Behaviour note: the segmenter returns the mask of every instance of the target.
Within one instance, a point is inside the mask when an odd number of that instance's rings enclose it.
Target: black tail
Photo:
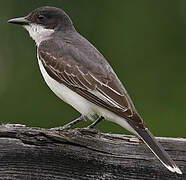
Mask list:
[[[181,170],[180,170],[168,154],[163,148],[157,141],[153,136],[149,130],[147,128],[143,129],[138,128],[133,126],[133,127],[138,134],[144,142],[157,157],[162,163],[166,168],[173,172],[175,172],[179,174],[182,174]]]

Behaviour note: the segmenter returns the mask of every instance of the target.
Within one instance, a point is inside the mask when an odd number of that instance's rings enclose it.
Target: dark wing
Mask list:
[[[64,84],[69,88],[93,103],[99,106],[109,110],[126,119],[134,121],[138,126],[143,124],[142,120],[138,115],[130,98],[123,86],[112,69],[108,63],[100,53],[90,44],[86,40],[83,44],[83,48],[80,43],[77,46],[68,41],[57,41],[49,40],[41,43],[38,50],[39,58],[42,62],[48,74],[52,77],[57,81]]]

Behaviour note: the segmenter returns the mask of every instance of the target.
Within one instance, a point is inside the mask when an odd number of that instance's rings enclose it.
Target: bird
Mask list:
[[[44,6],[34,10],[26,16],[8,20],[8,23],[18,24],[23,26],[29,33],[31,37],[35,42],[37,47],[37,58],[41,73],[46,83],[53,92],[62,100],[80,112],[81,116],[75,120],[69,123],[66,127],[68,127],[80,121],[87,119],[93,120],[93,124],[88,127],[92,128],[99,122],[104,119],[111,121],[118,124],[141,139],[150,149],[165,167],[169,170],[182,175],[182,172],[164,149],[157,141],[152,134],[137,111],[132,101],[125,88],[106,59],[89,41],[76,31],[72,21],[65,11],[59,8],[48,6]]]

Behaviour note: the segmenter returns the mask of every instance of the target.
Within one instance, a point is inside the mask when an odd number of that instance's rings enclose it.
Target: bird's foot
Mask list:
[[[90,128],[87,127],[83,128],[77,128],[77,129],[79,132],[87,134],[87,133],[94,134],[98,134],[102,133],[98,130],[94,128]]]

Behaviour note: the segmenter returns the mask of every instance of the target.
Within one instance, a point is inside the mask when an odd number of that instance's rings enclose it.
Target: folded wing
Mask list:
[[[87,57],[84,54],[84,53],[69,43],[65,43],[59,46],[56,42],[50,43],[45,41],[40,44],[40,46],[38,50],[39,54],[39,58],[42,62],[47,72],[51,76],[57,81],[64,84],[69,88],[93,103],[99,106],[107,109],[128,120],[136,121],[141,127],[143,123],[141,119],[138,115],[130,98],[123,86],[119,80],[110,66],[101,54],[95,50],[94,54]],[[98,62],[94,61],[91,61],[91,58],[96,58]],[[57,51],[59,54],[52,54]],[[53,45],[51,48],[51,44]]]

